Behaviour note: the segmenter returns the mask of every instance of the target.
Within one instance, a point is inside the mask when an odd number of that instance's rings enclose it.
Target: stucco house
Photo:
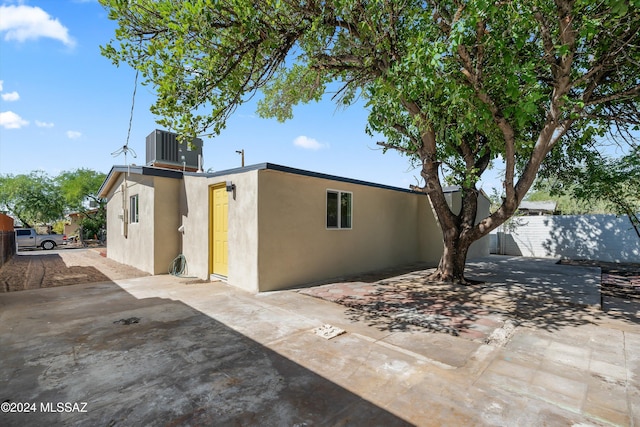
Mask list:
[[[80,227],[80,223],[82,219],[87,217],[87,215],[93,215],[97,213],[99,209],[91,209],[85,212],[87,213],[79,212],[75,212],[67,214],[68,222],[64,224],[64,228],[63,233],[68,236],[73,236],[79,233]]]
[[[188,264],[188,275],[207,280],[215,276],[250,292],[268,291],[417,262],[437,265],[443,248],[441,234],[426,195],[409,190],[266,163],[212,173],[193,172],[149,166],[113,166],[100,189],[100,197],[107,198],[107,257],[153,274],[165,274],[176,256],[183,254]],[[487,238],[474,243],[468,258],[490,254]],[[446,195],[453,208],[460,209],[460,193],[450,188]],[[488,214],[489,199],[480,197],[479,216]]]

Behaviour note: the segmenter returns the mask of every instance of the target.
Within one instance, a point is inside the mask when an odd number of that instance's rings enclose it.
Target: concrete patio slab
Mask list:
[[[0,401],[16,408],[18,403],[36,403],[38,411],[30,413],[0,413],[1,426],[44,425],[339,425],[368,426],[421,425],[533,426],[544,425],[640,425],[640,326],[635,320],[574,304],[549,304],[537,298],[516,306],[521,311],[531,309],[530,315],[503,344],[488,345],[478,340],[411,328],[399,329],[354,315],[347,307],[305,295],[295,290],[252,295],[222,283],[196,283],[170,276],[153,276],[101,283],[0,294]],[[314,334],[313,329],[326,323],[347,331],[329,341]],[[85,412],[52,411],[51,403],[86,403]],[[478,296],[473,301],[499,301]],[[137,324],[120,321],[137,318]],[[508,309],[499,315],[510,317]]]
[[[387,425],[410,425],[406,421],[238,332],[224,323],[193,308],[177,299],[180,293],[189,300],[200,300],[213,288],[209,285],[188,286],[161,277],[135,283],[133,287],[161,290],[162,296],[134,297],[116,284],[82,285],[5,294],[0,297],[0,401],[4,402],[0,422],[2,426],[53,425],[275,425],[365,424],[373,418]],[[131,315],[139,318],[139,323],[124,325],[116,322]],[[64,411],[66,403],[79,405],[77,411]],[[24,413],[25,403],[34,404],[29,413]],[[297,316],[286,319],[290,324]],[[36,302],[29,301],[34,293]]]
[[[596,267],[574,266],[561,265],[557,264],[558,259],[546,258],[536,258],[490,255],[492,256],[472,259],[467,263],[465,273],[469,279],[478,280],[498,284],[521,298],[538,299],[545,301],[556,301],[599,308],[601,304],[600,285],[600,269]]]

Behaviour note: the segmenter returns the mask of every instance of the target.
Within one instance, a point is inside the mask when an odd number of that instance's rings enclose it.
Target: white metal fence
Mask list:
[[[557,257],[575,259],[584,259],[614,262],[640,262],[640,240],[627,217],[617,217],[613,215],[569,215],[565,216],[526,216],[513,218],[509,224],[499,228],[491,234],[490,247],[491,253],[532,257]]]

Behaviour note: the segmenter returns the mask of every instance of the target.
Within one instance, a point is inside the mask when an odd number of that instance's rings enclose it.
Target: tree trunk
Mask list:
[[[434,281],[461,284],[468,284],[469,282],[465,279],[464,274],[466,259],[470,245],[473,241],[467,239],[461,238],[459,231],[455,229],[448,229],[443,234],[443,253],[435,272],[430,275],[429,279]]]
[[[422,160],[422,169],[421,174],[426,184],[422,190],[427,194],[438,224],[442,230],[443,238],[443,253],[436,271],[429,276],[429,280],[452,283],[467,283],[464,277],[464,271],[468,249],[472,242],[478,238],[473,231],[477,209],[477,200],[478,194],[475,188],[462,189],[463,193],[461,211],[456,214],[452,212],[446,198],[438,176],[438,170],[440,163],[436,161],[435,136],[432,132],[425,135],[420,156]]]

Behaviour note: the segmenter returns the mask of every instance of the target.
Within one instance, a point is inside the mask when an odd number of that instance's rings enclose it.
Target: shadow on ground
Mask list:
[[[0,294],[0,377],[4,381],[0,393],[0,402],[38,404],[36,413],[3,413],[3,426],[43,425],[265,425],[369,425],[399,426],[410,425],[403,420],[180,302],[158,298],[136,299],[113,283],[104,283]],[[87,403],[83,413],[49,413],[41,411],[41,405],[49,402]]]
[[[490,342],[495,331],[507,325],[532,327],[549,331],[559,330],[568,326],[578,326],[610,319],[618,319],[639,324],[640,303],[629,301],[614,300],[600,294],[600,274],[597,269],[581,267],[556,266],[549,260],[490,257],[469,265],[467,277],[483,282],[467,285],[455,285],[433,282],[426,279],[433,269],[417,269],[420,265],[412,265],[402,269],[389,270],[347,278],[342,281],[299,290],[300,293],[320,298],[346,306],[346,313],[352,321],[362,321],[381,330],[393,332],[419,329],[448,334],[482,342]],[[600,310],[602,304],[608,312]]]

